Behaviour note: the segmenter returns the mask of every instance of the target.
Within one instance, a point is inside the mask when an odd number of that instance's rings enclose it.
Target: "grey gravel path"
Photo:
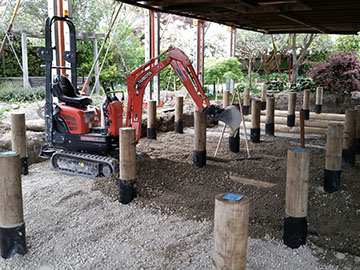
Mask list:
[[[9,260],[0,259],[0,269],[24,269],[28,270],[35,269],[47,270],[52,269],[211,269],[212,235],[212,221],[197,222],[186,220],[176,216],[165,216],[159,213],[154,213],[147,209],[111,202],[98,191],[91,191],[92,180],[56,173],[50,169],[49,161],[30,166],[30,174],[23,177],[23,192],[27,238],[29,251],[26,256],[17,255]],[[336,269],[335,267],[324,265],[319,263],[310,248],[305,247],[295,250],[287,249],[280,241],[266,238],[264,239],[249,239],[247,269],[278,269],[304,269]]]

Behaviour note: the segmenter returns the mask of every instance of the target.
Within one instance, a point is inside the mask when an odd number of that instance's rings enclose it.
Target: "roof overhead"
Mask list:
[[[218,23],[239,28],[257,31],[267,33],[317,33],[340,34],[355,34],[360,31],[360,0],[344,0],[340,1],[332,0],[232,0],[151,0],[147,1],[125,0],[119,0],[122,2],[159,11]]]

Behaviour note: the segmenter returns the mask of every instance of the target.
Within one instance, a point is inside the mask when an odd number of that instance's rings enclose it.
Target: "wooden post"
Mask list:
[[[335,121],[344,121],[345,119],[345,114],[339,114],[323,113],[319,114],[313,113],[311,111],[310,116],[311,120],[316,120]],[[286,111],[288,110],[275,110],[275,116],[283,117],[287,117],[288,112]],[[300,113],[297,110],[295,113],[297,118],[298,118]],[[265,112],[262,112],[262,114],[265,114]]]
[[[12,151],[8,152],[1,152],[0,155],[0,249],[1,257],[7,259],[15,255],[16,253],[24,255],[27,253],[25,231],[25,224],[23,214],[22,189],[21,184],[21,175],[19,163],[20,163],[20,154]]]
[[[356,154],[360,155],[360,105],[356,105],[355,108],[356,112],[357,110],[356,127]]]
[[[123,204],[127,204],[131,202],[136,196],[136,141],[135,128],[126,127],[119,129],[119,169],[120,173],[119,186],[119,202]]]
[[[206,164],[206,117],[200,113],[197,107],[196,106],[194,113],[194,144],[193,159],[194,165],[200,168],[204,167]]]
[[[224,90],[223,93],[223,108],[224,108],[228,107],[230,103],[229,104],[230,95],[230,91],[228,90]]]
[[[18,152],[20,155],[20,162],[21,172],[24,176],[28,174],[28,157],[27,153],[26,136],[25,115],[24,113],[12,113],[11,116],[11,120],[12,142],[12,151]]]
[[[174,131],[177,133],[183,133],[183,96],[178,96],[176,97],[175,106],[175,114]]]
[[[252,100],[251,111],[251,121],[250,138],[251,142],[257,143],[260,142],[260,105],[260,101],[256,100]]]
[[[156,101],[154,100],[149,100],[148,103],[148,112],[147,131],[147,138],[150,139],[155,139],[155,141],[157,137],[156,124]]]
[[[296,99],[296,92],[290,92],[289,94],[288,107],[287,124],[287,126],[291,127],[295,126],[295,117]]]
[[[303,109],[301,109],[300,112],[300,142],[301,148],[305,149],[305,120],[304,122],[305,118],[305,113]]]
[[[214,232],[213,270],[219,270],[223,269],[232,270],[245,270],[246,268],[247,247],[248,237],[249,209],[249,201],[248,197],[243,197],[239,200],[242,195],[228,194],[221,194],[216,196],[215,203]]]
[[[275,98],[273,97],[269,97],[267,98],[266,117],[265,130],[265,134],[269,136],[274,136],[274,132],[275,128],[274,120],[275,102]]]
[[[315,109],[315,113],[320,114],[322,111],[323,95],[323,87],[317,87],[316,92],[316,96]]]
[[[248,115],[250,110],[250,89],[248,88],[244,88],[243,105],[243,115]]]
[[[326,157],[324,175],[324,190],[330,193],[338,190],[339,185],[340,187],[341,173],[341,167],[342,153],[343,139],[344,125],[337,123],[329,123],[328,126],[327,132],[326,153]]]
[[[234,132],[230,127],[229,132],[229,148],[230,152],[237,153],[240,151],[240,134],[239,130]],[[231,104],[236,106],[236,108],[240,108],[237,106],[240,104]],[[234,95],[235,97],[235,92]]]
[[[286,201],[284,221],[284,229],[283,236],[284,244],[291,248],[297,248],[306,243],[307,231],[307,215],[308,195],[309,173],[309,167],[310,155],[309,150],[301,149],[288,149],[287,166],[286,191]]]
[[[304,116],[304,120],[309,120],[310,118],[310,94],[311,94],[310,90],[304,90],[303,95],[303,106]]]
[[[344,138],[343,143],[342,160],[342,164],[345,168],[350,167],[354,167],[355,165],[356,149],[356,125],[357,111],[348,109],[345,112]]]
[[[265,110],[266,108],[267,92],[267,85],[265,83],[262,85],[261,96],[261,110]]]

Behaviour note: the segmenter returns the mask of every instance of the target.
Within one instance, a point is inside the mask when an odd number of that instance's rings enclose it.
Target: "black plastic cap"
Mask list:
[[[27,175],[28,173],[28,157],[24,157],[20,159],[21,173],[23,175]]]
[[[195,151],[194,149],[193,154],[193,162],[196,167],[201,168],[205,166],[206,164],[206,150],[204,151]]]
[[[177,133],[183,133],[183,121],[177,121],[179,122],[174,122],[174,131]]]
[[[131,202],[137,196],[136,187],[136,180],[121,180],[120,178],[119,185],[119,202],[123,204],[127,204]]]
[[[231,136],[229,138],[229,150],[234,153],[238,153],[240,150],[240,139],[239,132],[237,132],[237,135],[235,137]]]
[[[343,149],[342,152],[342,163],[343,167],[347,168],[352,167],[356,166],[355,165],[356,154],[356,150],[351,150]]]
[[[261,108],[260,106],[261,110],[266,110],[266,102],[261,102]]]
[[[245,105],[242,107],[243,111],[243,115],[249,115],[250,113],[250,106],[245,106]]]
[[[306,244],[307,234],[308,229],[307,226],[307,221],[306,217],[299,218],[286,215],[284,215],[284,223],[283,240],[285,245],[293,249],[298,248],[302,245]]]
[[[156,140],[157,136],[156,128],[147,128],[147,137],[148,139],[152,139]]]
[[[341,171],[334,171],[325,169],[324,172],[324,191],[330,193],[337,191],[340,185],[341,177]]]
[[[260,128],[254,129],[255,128],[251,128],[250,131],[250,138],[251,142],[258,143],[260,142]]]
[[[266,123],[265,126],[265,134],[268,136],[274,136],[274,134],[275,124],[273,123]]]
[[[0,249],[1,257],[5,259],[12,258],[15,254],[19,254],[24,255],[27,253],[26,240],[25,227],[25,223],[15,227],[8,228],[4,228],[0,227]]]
[[[287,115],[287,126],[291,127],[295,126],[295,115]]]
[[[304,120],[309,120],[310,118],[310,110],[303,110],[304,112]]]
[[[316,104],[315,107],[315,113],[320,114],[321,114],[322,110],[322,105],[318,104]]]

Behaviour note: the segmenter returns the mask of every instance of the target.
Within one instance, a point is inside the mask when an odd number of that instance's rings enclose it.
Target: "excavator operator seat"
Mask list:
[[[52,86],[52,91],[53,95],[59,99],[59,101],[63,102],[67,105],[80,108],[83,108],[92,103],[92,100],[89,98],[84,96],[80,96],[75,89],[68,78],[63,75],[59,75],[54,78],[54,82]]]

